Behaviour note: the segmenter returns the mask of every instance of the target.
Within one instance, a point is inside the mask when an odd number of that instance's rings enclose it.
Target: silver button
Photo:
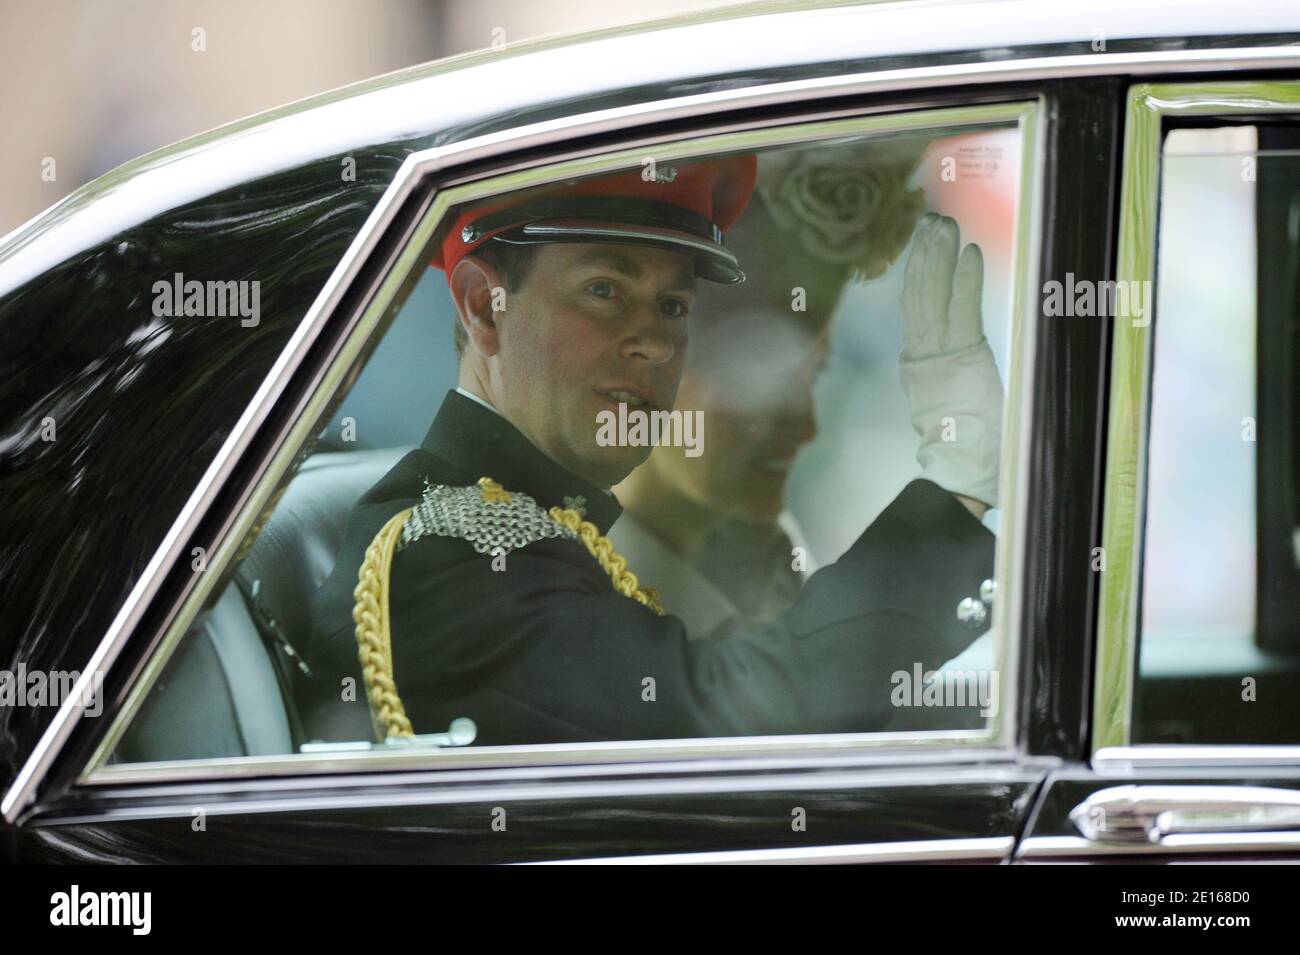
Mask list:
[[[986,579],[981,583],[979,591],[980,599],[987,604],[991,604],[995,597],[997,589],[997,583],[992,579]]]
[[[957,607],[957,620],[967,626],[973,628],[980,626],[987,617],[987,611],[983,603],[970,596],[961,600]]]
[[[469,243],[476,239],[478,235],[478,230],[474,225],[470,224],[463,227],[461,234],[462,242]]]

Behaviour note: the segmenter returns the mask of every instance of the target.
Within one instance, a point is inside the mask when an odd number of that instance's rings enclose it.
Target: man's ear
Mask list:
[[[500,276],[490,263],[471,254],[464,257],[456,264],[449,278],[451,294],[458,312],[458,317],[472,347],[486,358],[494,356],[500,348],[497,320],[504,315],[504,311],[494,311],[494,303],[504,300],[503,287]]]

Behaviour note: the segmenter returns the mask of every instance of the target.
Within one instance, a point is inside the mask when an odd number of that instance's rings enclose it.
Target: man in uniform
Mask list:
[[[993,538],[977,517],[995,499],[996,453],[990,482],[987,452],[973,470],[959,465],[966,450],[934,448],[942,421],[971,419],[943,384],[952,379],[952,356],[988,350],[978,320],[979,250],[957,262],[955,226],[919,236],[940,275],[919,308],[934,325],[904,338],[930,352],[904,356],[927,383],[921,403],[922,465],[946,482],[911,482],[841,558],[812,576],[795,604],[767,628],[738,630],[723,640],[695,641],[614,551],[605,535],[621,511],[610,489],[647,458],[650,447],[604,446],[597,441],[597,414],[625,404],[644,411],[672,410],[684,363],[688,321],[696,280],[739,283],[744,272],[721,238],[748,202],[756,178],[754,157],[731,157],[566,183],[463,212],[453,221],[432,264],[445,270],[459,318],[460,387],[447,395],[422,445],[402,459],[353,509],[339,563],[313,602],[312,657],[317,674],[298,694],[309,738],[356,739],[372,730],[381,738],[440,732],[460,717],[475,721],[478,745],[517,744],[879,730],[891,719],[891,673],[933,668],[959,653],[976,635],[957,620],[953,609],[992,575]],[[369,704],[339,702],[347,676],[364,683]],[[1001,406],[969,431],[986,445]],[[958,305],[973,298],[975,329]]]

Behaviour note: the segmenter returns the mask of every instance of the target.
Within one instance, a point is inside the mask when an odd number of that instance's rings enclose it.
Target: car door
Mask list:
[[[1090,763],[1053,772],[1017,858],[1025,861],[1295,861],[1300,844],[1300,711],[1295,690],[1300,674],[1300,552],[1297,548],[1297,272],[1300,211],[1300,83],[1291,77],[1134,85],[1129,89],[1111,377],[1104,536],[1096,557],[1101,593]]]
[[[1067,615],[1090,575],[1067,563],[1066,549],[1090,534],[1095,450],[1098,329],[1057,327],[1038,316],[1040,278],[1080,270],[1105,246],[1105,211],[1072,187],[1081,179],[1106,191],[1112,172],[1117,86],[1111,81],[987,82],[982,87],[870,94],[857,76],[832,101],[825,80],[783,90],[779,114],[768,92],[728,90],[706,113],[666,103],[565,120],[550,128],[467,141],[410,157],[310,310],[277,368],[276,387],[259,390],[224,450],[220,467],[152,574],[150,594],[110,637],[131,662],[106,673],[105,719],[86,719],[86,702],[69,701],[67,739],[40,750],[5,797],[12,856],[19,860],[134,858],[153,861],[540,861],[630,857],[674,861],[1008,861],[1046,774],[1069,745],[1078,706],[1067,679],[1087,622],[1072,618],[1062,639],[1046,636],[1039,617]],[[240,577],[276,511],[318,464],[318,439],[343,438],[348,406],[414,300],[437,226],[457,201],[565,177],[637,166],[648,149],[660,161],[739,150],[805,149],[856,137],[873,142],[925,137],[935,205],[973,222],[997,181],[1010,182],[998,291],[1002,374],[1007,393],[996,581],[972,591],[961,618],[993,629],[977,668],[1000,674],[994,706],[942,703],[893,732],[485,748],[458,745],[452,734],[413,748],[357,741],[320,747],[298,738],[291,706],[265,708],[280,680],[303,664],[263,584],[267,574]],[[1080,505],[1074,521],[1053,529],[1063,503]],[[211,715],[200,732],[182,723],[195,712]]]

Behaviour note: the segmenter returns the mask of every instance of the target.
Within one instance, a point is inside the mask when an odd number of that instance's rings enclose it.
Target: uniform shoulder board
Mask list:
[[[540,540],[558,538],[577,539],[577,533],[553,519],[548,511],[527,494],[507,491],[490,478],[483,477],[473,486],[425,485],[420,502],[413,507],[404,527],[398,549],[403,548],[426,536],[452,537],[468,541],[480,554],[506,554]]]

